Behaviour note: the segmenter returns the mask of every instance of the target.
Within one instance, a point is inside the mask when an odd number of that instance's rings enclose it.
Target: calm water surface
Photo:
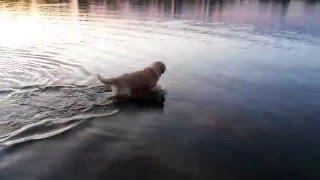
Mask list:
[[[319,179],[320,157],[320,20],[320,2],[316,0],[231,0],[227,1],[201,0],[112,0],[98,1],[30,0],[20,1],[0,0],[0,175],[0,179],[208,179]],[[96,73],[109,77],[143,68],[156,60],[163,60],[169,68],[159,83],[168,93],[163,104],[146,104],[133,102],[117,103],[108,100],[110,93],[102,91]]]

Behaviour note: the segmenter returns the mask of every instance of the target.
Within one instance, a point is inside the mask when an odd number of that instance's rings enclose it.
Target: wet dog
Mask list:
[[[151,89],[156,86],[162,74],[166,71],[166,67],[164,63],[160,61],[156,62],[155,62],[150,66],[139,71],[124,74],[118,77],[112,78],[104,78],[99,75],[98,74],[98,79],[105,84],[106,88],[111,90],[113,93],[115,98],[116,97],[129,97],[135,94],[150,90]]]

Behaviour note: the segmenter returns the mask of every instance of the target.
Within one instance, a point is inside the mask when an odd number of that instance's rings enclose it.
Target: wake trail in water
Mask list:
[[[0,139],[0,145],[9,146],[7,145],[12,145],[29,141],[43,139],[55,136],[60,134],[70,129],[79,125],[85,121],[93,118],[109,116],[117,113],[120,110],[114,110],[113,112],[101,114],[91,114],[80,115],[68,118],[55,120],[44,120],[36,123],[30,124],[9,134],[7,137]],[[45,132],[40,132],[44,130],[45,129],[51,129],[49,130],[45,130]],[[63,125],[66,124],[68,125]]]
[[[82,123],[84,121],[80,121],[73,124],[67,126],[60,129],[59,129],[52,131],[46,133],[33,135],[19,138],[11,140],[6,140],[0,141],[0,144],[6,146],[12,145],[20,143],[23,143],[29,141],[43,139],[55,136],[56,135],[60,134]]]
[[[97,86],[71,86],[35,86],[23,88],[19,90],[8,92],[7,97],[0,101],[0,146],[8,146],[21,143],[48,138],[58,135],[77,126],[86,121],[94,118],[110,116],[119,112],[118,108],[114,106],[114,102],[107,99],[110,94],[103,91]]]

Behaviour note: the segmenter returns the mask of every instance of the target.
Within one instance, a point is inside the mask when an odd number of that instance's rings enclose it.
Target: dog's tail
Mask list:
[[[110,85],[114,83],[114,78],[105,78],[101,77],[98,73],[97,75],[98,79],[103,83],[107,85]]]

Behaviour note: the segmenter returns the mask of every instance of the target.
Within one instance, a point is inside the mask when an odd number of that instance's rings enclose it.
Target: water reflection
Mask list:
[[[223,11],[228,11],[231,9],[236,9],[241,6],[240,12],[244,13],[246,12],[242,10],[249,10],[250,8],[258,6],[263,9],[266,8],[272,8],[273,11],[268,13],[272,14],[277,11],[279,11],[279,15],[286,16],[288,9],[292,6],[299,6],[303,8],[315,8],[319,4],[319,0],[310,0],[294,2],[290,0],[257,0],[249,2],[245,0],[234,0],[230,1],[216,0],[202,0],[198,1],[192,0],[172,0],[168,1],[164,0],[152,1],[141,1],[119,0],[105,0],[107,1],[99,0],[90,1],[84,0],[33,0],[19,1],[3,0],[0,2],[6,2],[8,6],[13,6],[17,5],[22,4],[25,9],[28,4],[31,8],[37,4],[64,4],[68,3],[72,4],[76,3],[79,7],[73,6],[69,9],[92,10],[92,6],[99,5],[102,9],[104,5],[106,10],[115,11],[115,10],[123,12],[133,10],[135,9],[146,10],[151,14],[180,15],[184,15],[189,14],[190,18],[192,16],[202,18],[207,18],[218,14],[223,15]],[[252,14],[257,13],[252,11],[246,11],[247,14]]]
[[[164,105],[167,93],[166,90],[162,89],[160,86],[150,91],[145,91],[141,93],[141,92],[137,94],[133,94],[131,98],[118,99],[117,102],[117,103],[122,110],[122,108],[135,107],[145,108],[154,109],[158,109],[162,110],[164,107]]]
[[[253,1],[239,0],[226,1],[220,0],[203,0],[199,1],[191,0],[174,0],[168,1],[164,0],[154,1],[141,1],[119,0],[108,0],[104,1],[96,0],[92,1],[82,0],[61,0],[57,1],[49,0],[32,0],[30,1],[1,1],[7,3],[7,7],[13,7],[17,10],[21,11],[28,7],[33,15],[38,12],[54,15],[54,12],[58,12],[71,13],[78,16],[77,12],[82,13],[89,13],[105,15],[115,12],[120,13],[124,16],[128,16],[133,18],[137,16],[143,16],[147,19],[164,18],[170,19],[174,18],[199,20],[209,22],[223,22],[242,23],[253,24],[257,26],[280,28],[288,28],[304,33],[318,34],[318,28],[320,24],[316,19],[320,15],[319,6],[319,0],[314,0],[300,1],[282,0],[278,1],[274,0],[257,0]],[[46,4],[57,4],[57,6],[46,6]],[[304,22],[308,23],[307,27]],[[81,13],[81,16],[86,15]]]
[[[152,171],[151,178],[155,175],[160,178],[223,179],[285,179],[289,177],[313,177],[317,172],[315,159],[320,151],[318,123],[320,101],[319,62],[320,28],[318,18],[320,14],[319,1],[233,0],[226,1],[220,0],[163,0],[49,1],[33,0],[29,1],[1,1],[0,21],[1,25],[0,40],[0,130],[2,143],[29,141],[21,146],[12,146],[11,150],[0,152],[0,179],[53,179],[79,177],[86,179],[99,179],[103,177],[122,178],[121,171],[134,172],[137,178],[147,170]],[[144,67],[156,60],[163,60],[169,67],[159,83],[169,92],[165,99],[161,96],[151,104],[139,101],[128,101],[106,105],[102,100],[109,94],[89,88],[98,85],[96,74],[112,77]],[[65,125],[72,127],[63,134],[39,141],[32,141],[42,135],[65,130]]]

